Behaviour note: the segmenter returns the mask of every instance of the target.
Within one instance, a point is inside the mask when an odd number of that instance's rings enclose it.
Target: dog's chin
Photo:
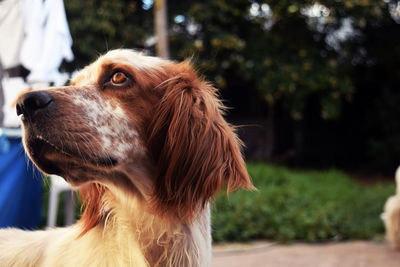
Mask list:
[[[41,171],[47,174],[53,174],[61,176],[69,180],[70,174],[80,170],[90,169],[92,167],[107,169],[110,169],[118,164],[116,159],[109,157],[105,158],[99,157],[83,157],[80,152],[76,152],[64,145],[62,149],[48,141],[38,137],[29,137],[25,142],[25,148],[30,158]]]

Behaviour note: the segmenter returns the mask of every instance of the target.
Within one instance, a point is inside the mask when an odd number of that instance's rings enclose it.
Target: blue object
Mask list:
[[[0,128],[0,154],[7,153],[9,151],[10,147],[10,143],[7,138],[4,132]]]
[[[0,151],[0,228],[9,227],[16,227],[26,229],[35,229],[40,225],[41,221],[42,191],[42,176],[25,155],[20,138],[8,139],[9,144],[9,148],[8,152],[4,153]]]

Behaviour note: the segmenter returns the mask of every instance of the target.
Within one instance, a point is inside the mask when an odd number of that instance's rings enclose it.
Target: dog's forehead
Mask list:
[[[145,72],[153,71],[162,70],[162,67],[172,62],[157,57],[147,56],[143,54],[143,53],[128,49],[119,49],[115,50],[112,50],[105,54],[101,56],[94,62],[83,69],[72,79],[71,83],[74,85],[86,85],[95,83],[101,73],[104,66],[111,64],[121,64],[131,66],[135,69],[139,71],[147,71]]]

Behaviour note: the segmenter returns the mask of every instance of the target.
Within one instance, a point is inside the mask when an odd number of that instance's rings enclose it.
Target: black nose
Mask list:
[[[32,117],[37,110],[43,109],[49,106],[50,103],[53,102],[53,98],[48,92],[42,91],[33,91],[35,92],[31,92],[23,94],[17,101],[16,108],[17,111],[17,115],[31,116]]]

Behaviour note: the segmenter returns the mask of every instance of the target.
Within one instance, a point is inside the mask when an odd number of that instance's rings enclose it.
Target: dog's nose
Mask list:
[[[48,92],[42,91],[38,91],[34,92],[29,92],[22,95],[17,101],[16,107],[17,115],[31,116],[32,117],[37,110],[43,109],[49,106],[50,103],[53,102],[53,98]]]

